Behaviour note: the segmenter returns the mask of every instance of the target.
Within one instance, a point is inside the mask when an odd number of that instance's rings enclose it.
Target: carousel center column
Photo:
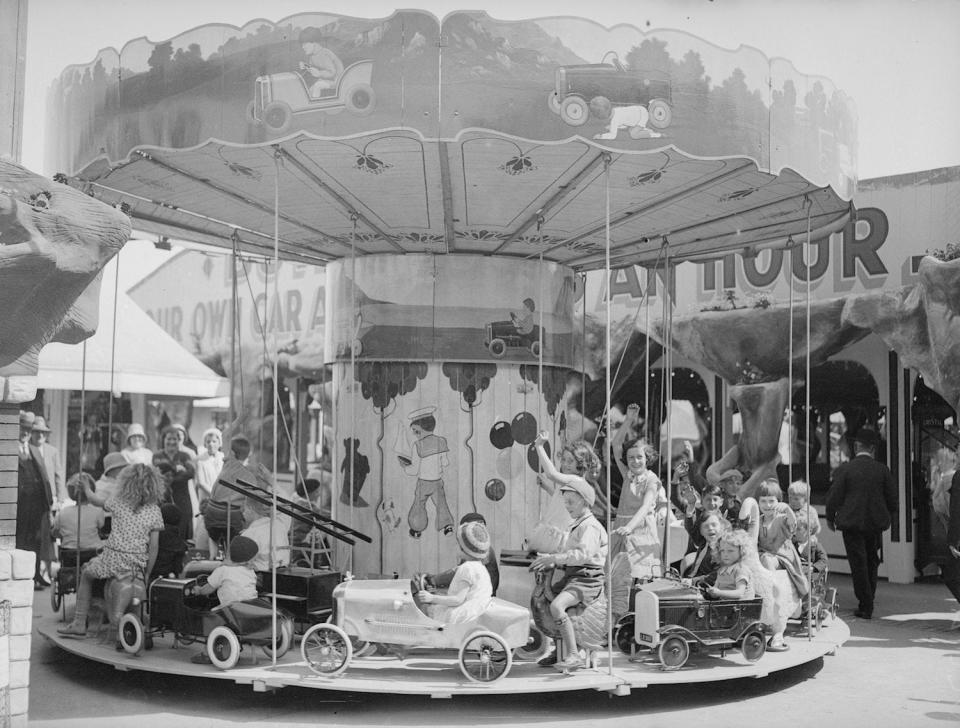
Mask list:
[[[532,444],[540,428],[563,438],[561,411],[567,373],[573,364],[575,278],[571,270],[559,264],[492,256],[411,254],[364,256],[327,265],[326,350],[333,371],[335,444],[332,467],[337,476],[333,504],[334,518],[370,536],[373,543],[340,548],[338,566],[359,576],[434,572],[455,566],[458,552],[456,531],[464,515],[478,512],[486,520],[495,550],[523,548],[550,507],[550,496],[538,486],[539,464]]]

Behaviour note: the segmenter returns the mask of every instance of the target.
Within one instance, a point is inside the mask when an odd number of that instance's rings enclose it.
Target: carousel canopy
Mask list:
[[[607,240],[614,267],[711,257],[824,237],[849,222],[855,177],[856,114],[849,100],[825,79],[804,77],[783,60],[770,60],[751,48],[725,51],[684,33],[620,27],[609,32],[584,19],[560,18],[501,23],[480,12],[455,12],[440,22],[427,13],[403,10],[384,20],[367,20],[320,14],[298,15],[276,24],[260,20],[243,28],[204,26],[161,44],[138,39],[119,52],[105,51],[90,65],[65,70],[51,96],[57,138],[51,143],[71,183],[128,212],[138,230],[271,255],[276,236],[283,259],[321,264],[353,255],[388,253],[480,254],[547,259],[582,270],[604,267]]]

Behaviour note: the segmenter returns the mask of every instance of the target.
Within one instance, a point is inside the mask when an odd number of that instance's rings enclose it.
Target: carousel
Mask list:
[[[248,284],[247,265],[265,267],[260,360],[235,363],[230,342],[232,409],[263,464],[274,467],[288,433],[235,383],[269,372],[279,412],[278,382],[291,372],[321,380],[332,390],[332,513],[321,516],[287,496],[240,479],[226,484],[317,533],[325,559],[272,569],[261,578],[266,612],[212,615],[196,603],[202,564],[138,590],[106,639],[66,640],[55,629],[69,611],[69,595],[39,631],[64,649],[123,669],[188,674],[275,689],[285,686],[430,695],[593,689],[618,694],[657,684],[760,677],[835,653],[850,635],[827,591],[813,607],[818,628],[790,641],[791,651],[770,654],[758,602],[712,602],[666,569],[650,582],[617,584],[608,558],[605,596],[583,668],[562,673],[537,667],[552,630],[527,610],[537,583],[527,569],[536,554],[555,549],[557,497],[539,485],[538,433],[545,432],[547,454],[600,434],[606,454],[606,503],[612,478],[607,427],[614,384],[659,356],[667,373],[675,351],[722,375],[742,418],[742,436],[722,462],[745,473],[743,498],[775,469],[778,426],[791,393],[815,365],[873,325],[865,305],[861,322],[840,321],[842,304],[811,306],[808,288],[816,245],[855,220],[856,115],[850,100],[830,83],[747,47],[726,51],[687,33],[622,25],[612,31],[572,17],[503,22],[472,10],[443,18],[410,9],[379,20],[310,13],[237,27],[205,25],[158,44],[142,38],[62,72],[51,106],[61,181],[123,211],[138,231],[223,248],[234,260],[233,332]],[[719,313],[676,318],[671,298],[679,264],[770,250],[791,259],[791,300],[731,317]],[[460,518],[481,513],[500,561],[501,587],[485,614],[466,624],[443,624],[424,616],[417,578],[454,567]],[[323,340],[282,341],[265,319],[286,315],[275,287],[281,265],[326,267]],[[630,322],[601,321],[586,316],[589,272],[603,271],[602,295],[614,269],[637,265],[648,271],[643,290],[663,289],[655,304],[646,296]],[[671,456],[685,435],[674,431],[670,375],[661,377],[658,392],[644,392],[644,436]],[[661,563],[669,565],[682,557],[687,539],[668,518],[663,523]],[[183,645],[195,642],[209,653],[211,665],[194,665]],[[671,499],[673,457],[664,457],[667,501]]]

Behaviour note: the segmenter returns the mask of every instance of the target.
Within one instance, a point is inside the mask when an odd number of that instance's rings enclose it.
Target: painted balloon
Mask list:
[[[541,468],[540,467],[539,457],[534,444],[528,445],[526,456],[528,466],[536,473],[540,473]],[[548,457],[550,457],[551,450],[549,442],[545,442],[543,445],[545,451]]]
[[[537,434],[537,422],[535,417],[529,412],[521,412],[513,418],[510,428],[513,440],[518,443],[524,445],[528,445],[534,442]]]
[[[500,451],[496,457],[496,471],[500,478],[507,482],[511,481],[522,473],[524,460],[522,453],[513,448],[509,448]]]
[[[503,450],[510,447],[514,444],[514,438],[511,432],[511,425],[505,421],[498,421],[492,427],[490,431],[490,440],[493,446],[499,450]]]
[[[495,478],[487,481],[485,485],[485,493],[488,499],[495,502],[502,500],[506,492],[506,485],[502,480]]]

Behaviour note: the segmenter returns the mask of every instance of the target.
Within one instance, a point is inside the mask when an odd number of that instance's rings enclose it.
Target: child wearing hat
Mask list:
[[[229,560],[211,572],[206,582],[199,590],[199,594],[212,594],[215,590],[221,607],[234,602],[257,598],[257,579],[252,563],[259,551],[256,541],[241,535],[233,538],[229,545]]]
[[[128,427],[126,437],[126,446],[121,450],[121,454],[128,464],[132,464],[139,463],[148,465],[152,464],[153,458],[153,454],[151,450],[146,447],[147,440],[145,431],[142,425],[137,423],[133,423]]]
[[[496,596],[500,580],[500,576],[496,552],[491,545],[481,563],[484,565],[490,577],[492,588],[492,595]],[[457,570],[451,569],[444,572],[425,576],[427,585],[436,588],[448,588]],[[460,527],[473,521],[487,526],[484,516],[478,513],[472,512],[462,516],[459,522]]]
[[[424,609],[430,617],[445,624],[465,623],[481,616],[487,608],[492,597],[492,586],[489,573],[482,562],[490,550],[490,537],[485,525],[479,522],[473,521],[462,524],[458,529],[456,535],[463,562],[457,567],[446,594],[435,594],[426,590],[418,592],[417,598],[421,604],[429,605]]]
[[[595,501],[595,489],[581,477],[566,478],[560,486],[565,508],[573,520],[560,551],[556,553],[539,554],[530,567],[535,572],[561,567],[565,575],[562,581],[553,585],[557,595],[550,604],[550,610],[562,637],[566,655],[557,665],[565,669],[574,669],[582,666],[573,623],[567,615],[567,610],[580,604],[588,605],[602,595],[604,580],[604,569],[608,545],[607,533],[591,511]],[[546,433],[541,433],[537,440],[537,451],[542,460],[546,456],[542,444]]]
[[[233,538],[229,544],[228,561],[214,569],[202,584],[198,583],[197,594],[208,595],[216,591],[219,604],[218,609],[235,602],[244,601],[257,598],[257,577],[251,562],[258,555],[258,546],[251,538],[240,535]],[[206,664],[211,662],[205,650],[191,657],[191,663]]]

